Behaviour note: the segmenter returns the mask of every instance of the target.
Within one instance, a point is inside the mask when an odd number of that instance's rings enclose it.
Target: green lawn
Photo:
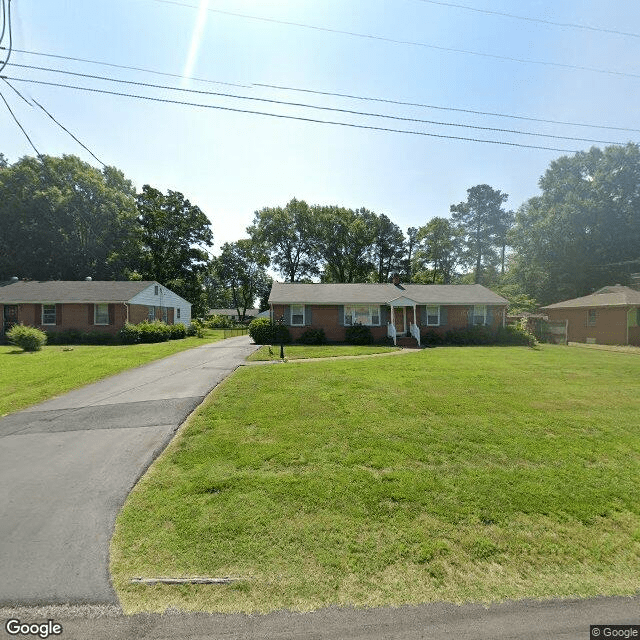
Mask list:
[[[376,346],[324,345],[320,346],[285,345],[284,349],[285,353],[285,359],[291,360],[347,356],[355,356],[368,355],[398,351],[399,347]],[[267,361],[280,359],[280,346],[271,346],[262,346],[247,359],[250,361]]]
[[[119,516],[112,544],[111,569],[118,595],[126,612],[174,607],[187,610],[234,611],[308,610],[331,605],[371,606],[438,601],[463,602],[526,598],[572,597],[637,593],[640,589],[640,359],[635,355],[548,346],[540,348],[438,348],[389,358],[325,361],[269,367],[244,367],[217,389],[135,488]],[[134,576],[232,576],[244,579],[233,585],[142,586],[128,582]]]
[[[223,330],[207,330],[204,338],[190,338],[162,343],[114,346],[46,346],[39,352],[26,353],[16,346],[0,346],[0,417],[70,390],[151,361],[197,346],[222,339]]]

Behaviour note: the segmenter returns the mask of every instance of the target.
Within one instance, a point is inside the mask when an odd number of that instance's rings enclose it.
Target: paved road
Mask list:
[[[63,626],[62,640],[202,640],[206,639],[227,640],[449,640],[590,640],[589,627],[593,624],[640,624],[640,596],[577,600],[508,602],[486,608],[480,605],[453,605],[440,603],[393,608],[387,607],[373,609],[329,608],[305,614],[282,611],[266,615],[178,614],[121,616],[114,609],[108,610],[98,608],[31,610],[0,610],[0,623],[4,624],[9,617],[16,617],[23,622],[41,622],[51,618]]]
[[[72,603],[117,604],[117,598],[111,586],[108,570],[110,540],[116,515],[133,485],[172,438],[175,430],[212,389],[242,362],[255,348],[246,336],[201,346],[120,374],[0,419],[0,605]]]

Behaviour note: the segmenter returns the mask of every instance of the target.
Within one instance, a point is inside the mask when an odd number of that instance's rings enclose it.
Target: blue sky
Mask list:
[[[536,23],[415,0],[225,0],[160,2],[156,0],[12,0],[14,48],[183,74],[191,51],[194,77],[246,86],[241,87],[161,76],[14,52],[11,62],[143,82],[414,118],[618,142],[639,141],[640,133],[576,127],[332,97],[254,86],[260,83],[547,119],[640,129],[640,38]],[[559,152],[333,126],[224,111],[150,102],[14,81],[24,96],[35,98],[107,164],[118,166],[136,184],[181,191],[211,218],[217,254],[221,243],[242,237],[257,208],[283,205],[294,196],[310,203],[362,207],[385,214],[403,228],[425,224],[433,216],[448,216],[450,205],[466,199],[466,189],[484,182],[509,194],[508,207],[514,209],[538,192],[537,181]],[[579,150],[587,150],[593,143],[536,137],[367,117],[222,97],[115,84],[8,65],[5,75],[244,109],[359,124]],[[607,3],[585,0],[510,2],[506,0],[458,0],[469,7],[640,34],[640,5],[632,0]],[[31,108],[5,85],[0,89],[41,153],[56,155],[72,153],[95,165],[96,161],[36,108]],[[227,15],[223,11],[501,56],[604,69],[628,76],[511,61],[358,37]],[[0,103],[0,149],[11,162],[34,153],[5,108]],[[202,34],[199,47],[193,35]]]

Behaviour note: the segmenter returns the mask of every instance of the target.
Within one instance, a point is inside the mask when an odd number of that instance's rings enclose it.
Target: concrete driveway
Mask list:
[[[117,604],[109,575],[109,544],[116,516],[134,484],[168,443],[178,427],[212,389],[257,348],[245,335],[192,349],[117,375],[0,419],[0,605],[63,604]]]

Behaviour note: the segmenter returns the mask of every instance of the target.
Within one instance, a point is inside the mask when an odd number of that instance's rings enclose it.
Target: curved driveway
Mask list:
[[[204,345],[125,372],[0,419],[0,605],[117,603],[108,572],[110,540],[116,516],[134,484],[170,440],[178,427],[213,388],[238,366],[256,348],[246,336]]]

